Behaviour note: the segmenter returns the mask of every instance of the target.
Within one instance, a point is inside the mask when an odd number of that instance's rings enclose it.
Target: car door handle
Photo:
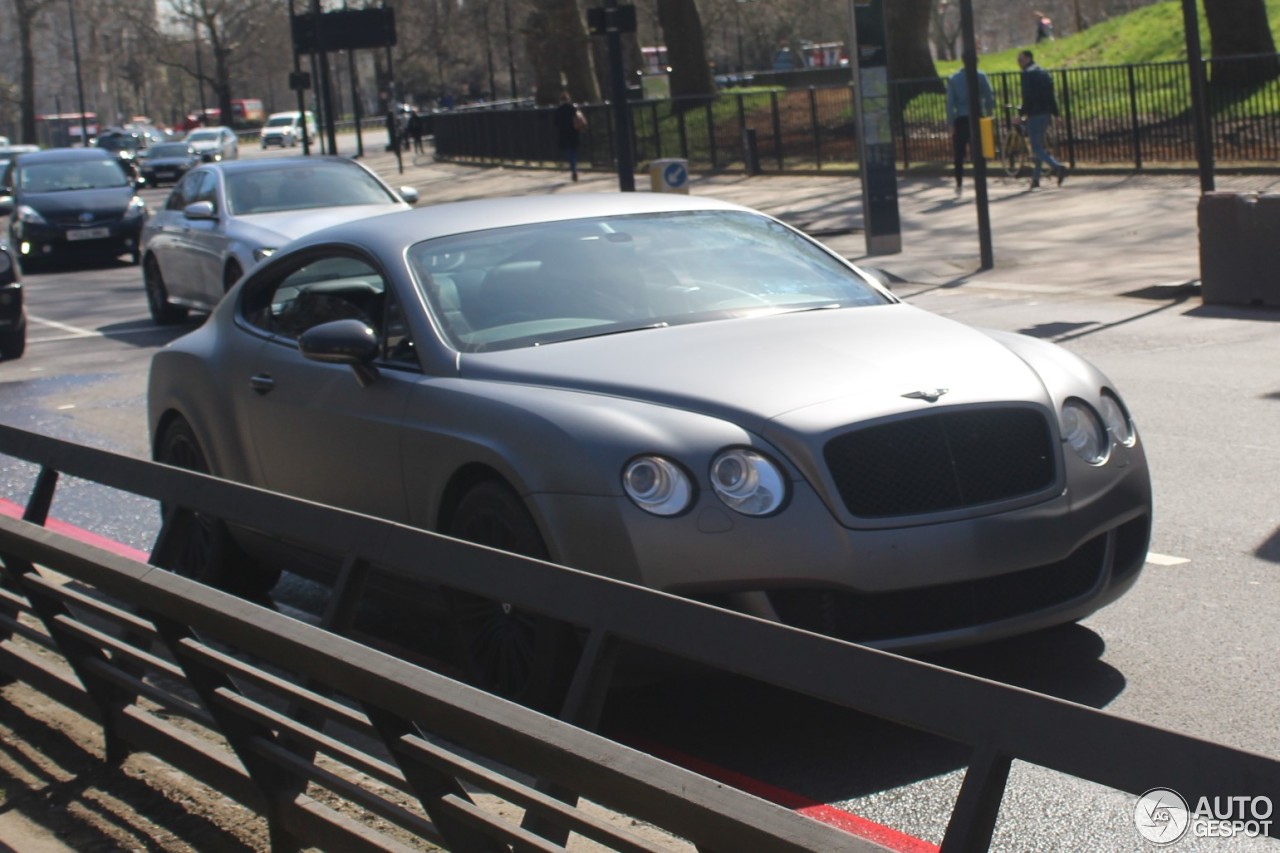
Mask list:
[[[269,374],[258,374],[251,377],[250,382],[251,388],[262,395],[274,389],[274,378]]]

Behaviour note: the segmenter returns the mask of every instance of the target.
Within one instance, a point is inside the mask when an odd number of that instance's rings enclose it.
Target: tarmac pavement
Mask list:
[[[923,288],[958,287],[1022,291],[1031,294],[1119,295],[1167,288],[1188,289],[1198,286],[1200,271],[1197,213],[1200,185],[1197,174],[1114,173],[1069,175],[1061,187],[1048,180],[1032,191],[1028,179],[988,175],[987,192],[994,266],[981,270],[978,213],[972,176],[966,176],[963,196],[956,198],[951,175],[905,175],[898,180],[902,252],[873,256],[867,254],[860,183],[856,175],[798,176],[690,175],[690,194],[717,197],[769,213],[807,232],[855,263],[887,273],[893,289],[904,296]],[[584,171],[576,184],[565,170],[495,167],[440,163],[415,166],[406,154],[402,174],[394,157],[378,144],[376,153],[367,152],[363,161],[395,186],[414,186],[423,205],[483,197],[618,191],[616,173]],[[1218,175],[1214,181],[1219,192],[1280,192],[1280,172],[1274,174]],[[636,172],[636,191],[650,191],[648,173]]]

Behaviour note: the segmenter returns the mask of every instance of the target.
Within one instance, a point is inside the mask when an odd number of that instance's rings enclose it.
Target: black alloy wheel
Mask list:
[[[568,625],[545,616],[520,610],[508,603],[452,589],[447,594],[457,652],[468,679],[477,686],[511,700],[554,714],[562,704],[576,659],[574,633]],[[547,560],[548,552],[536,525],[520,498],[508,486],[495,482],[484,482],[472,488],[461,501],[448,528],[450,536],[526,556]]]

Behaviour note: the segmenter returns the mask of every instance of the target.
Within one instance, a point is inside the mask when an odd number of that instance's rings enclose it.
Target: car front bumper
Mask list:
[[[13,231],[13,245],[21,258],[51,258],[63,254],[120,254],[133,251],[139,246],[144,217],[104,223],[100,222],[74,227],[60,225],[21,223]]]
[[[677,518],[659,518],[640,511],[625,498],[544,495],[531,497],[545,521],[557,560],[567,565],[741,610],[806,629],[883,648],[918,651],[982,642],[1080,619],[1120,597],[1136,581],[1146,557],[1151,525],[1151,490],[1145,460],[1138,459],[1090,496],[1067,492],[1037,504],[975,518],[878,529],[853,529],[841,525],[814,491],[800,481],[787,508],[771,518],[750,518],[733,513],[705,492],[692,510]]]

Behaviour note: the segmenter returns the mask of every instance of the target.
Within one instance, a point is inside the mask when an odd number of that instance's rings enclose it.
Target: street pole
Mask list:
[[[972,157],[975,194],[975,206],[977,211],[981,270],[991,270],[994,266],[991,226],[987,187],[986,158],[982,150],[981,117],[981,94],[979,86],[977,51],[973,17],[972,0],[960,0],[960,12],[963,49],[963,58],[968,99],[969,147]]]
[[[319,92],[322,102],[326,136],[328,141],[327,152],[331,155],[336,154],[336,130],[328,62],[327,45],[323,42],[321,23],[321,9],[319,0],[312,0],[311,5],[315,29],[315,40],[318,56]]]
[[[635,181],[629,107],[622,58],[621,33],[617,25],[618,0],[606,0],[605,5],[606,32],[615,130],[615,148],[620,192],[635,192]]]
[[[518,97],[512,40],[512,27],[510,5],[510,0],[504,0],[505,35],[509,78],[511,98],[514,102]]]
[[[1215,186],[1213,152],[1206,105],[1204,71],[1197,13],[1195,0],[1182,0],[1182,6],[1187,57],[1194,131],[1195,146],[1202,193],[1214,192]]]
[[[306,114],[306,98],[304,88],[296,84],[300,82],[302,71],[296,36],[296,16],[294,0],[288,0],[288,10],[290,25],[290,35],[293,63],[293,73],[291,82],[294,86],[302,130],[302,154],[307,157],[310,153],[310,134]]]
[[[80,124],[82,133],[81,140],[83,146],[87,147],[89,143],[82,77],[74,8],[72,0],[68,0],[68,7],[73,50],[73,58],[77,87],[78,107],[80,115]]]
[[[203,83],[204,83],[198,27],[199,22],[197,17],[193,15],[192,21],[193,25],[193,45],[196,55],[197,79],[199,89],[200,113],[200,126],[204,125],[207,117],[206,106]]]

